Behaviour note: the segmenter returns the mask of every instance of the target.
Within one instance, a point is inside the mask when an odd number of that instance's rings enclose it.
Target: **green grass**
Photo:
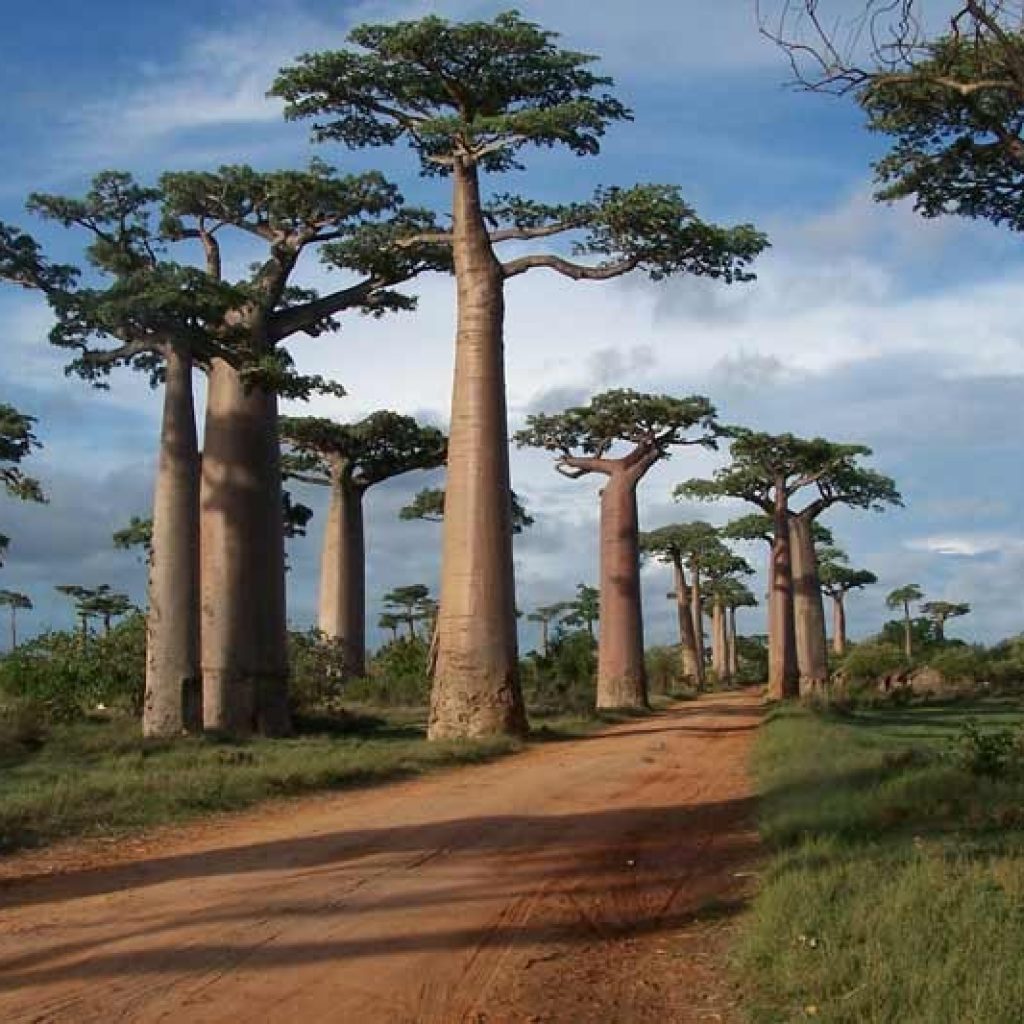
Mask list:
[[[990,700],[858,711],[848,715],[826,715],[790,706],[775,711],[760,735],[753,763],[763,796],[761,826],[771,857],[739,945],[736,968],[747,993],[750,1018],[757,1022],[816,1020],[854,1024],[969,1024],[1020,1024],[1024,1015],[1024,775],[1019,770],[997,779],[971,774],[953,754],[953,741],[967,720],[975,720],[983,731],[1024,725],[1024,702]]]
[[[296,736],[287,739],[226,742],[200,737],[166,741],[142,740],[137,721],[125,718],[53,726],[21,743],[0,733],[0,853],[74,836],[119,835],[153,825],[210,813],[240,809],[266,799],[309,792],[375,784],[454,765],[481,762],[522,749],[524,743],[512,738],[428,743],[425,738],[425,708],[360,708],[342,718],[308,718],[300,721]],[[624,718],[615,714],[553,715],[534,721],[533,743],[572,739]]]

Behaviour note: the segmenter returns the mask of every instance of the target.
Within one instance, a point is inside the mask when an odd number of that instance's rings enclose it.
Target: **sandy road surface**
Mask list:
[[[732,1021],[734,1000],[720,964],[730,922],[750,888],[749,869],[756,850],[745,761],[761,709],[756,696],[717,695],[577,741],[538,746],[516,757],[380,788],[293,801],[147,838],[115,853],[65,852],[54,873],[43,852],[7,862],[0,873],[0,1022],[148,1022],[469,1022],[473,1024]]]

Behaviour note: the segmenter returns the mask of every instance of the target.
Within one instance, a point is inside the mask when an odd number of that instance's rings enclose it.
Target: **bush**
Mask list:
[[[388,706],[422,706],[429,702],[431,683],[428,672],[429,644],[418,636],[413,638],[400,638],[379,649],[370,661],[368,678],[364,680],[353,680],[345,684],[343,692],[346,699]]]
[[[49,722],[67,722],[80,718],[98,706],[120,709],[140,716],[144,697],[146,625],[144,614],[136,613],[125,618],[105,635],[83,637],[77,632],[46,632],[34,638],[0,661],[0,702],[35,701]]]
[[[842,661],[841,669],[847,681],[854,684],[873,683],[906,667],[905,659],[900,649],[886,643],[864,643],[852,646]]]
[[[340,695],[344,664],[343,643],[314,628],[303,633],[289,632],[290,689],[289,695],[293,708],[299,711],[322,706]]]
[[[681,655],[679,646],[656,646],[645,651],[645,661],[650,694],[667,695],[675,690],[680,682],[681,672]]]
[[[1024,734],[1019,730],[1005,728],[982,731],[976,721],[968,720],[961,727],[959,732],[952,741],[954,759],[959,766],[973,774],[993,778],[1001,777],[1011,771],[1020,769],[1024,752]]]
[[[931,656],[928,660],[928,665],[943,676],[948,682],[957,682],[961,681],[978,682],[988,678],[990,671],[990,659],[984,648],[977,646],[951,646]]]
[[[584,629],[557,635],[551,644],[549,657],[533,655],[522,663],[525,701],[542,713],[588,714],[594,711],[596,703],[596,674],[597,664],[595,643]]]

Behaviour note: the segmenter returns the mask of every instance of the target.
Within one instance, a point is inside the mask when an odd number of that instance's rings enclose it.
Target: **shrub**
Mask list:
[[[993,778],[1005,775],[1008,771],[1020,768],[1024,745],[1024,735],[1018,730],[1005,728],[982,731],[975,720],[967,720],[952,741],[953,755],[959,766],[973,774]]]
[[[948,681],[953,682],[964,681],[977,682],[988,678],[990,670],[990,659],[984,648],[977,646],[951,646],[931,656],[928,661],[928,665],[943,676]]]
[[[293,707],[298,711],[321,706],[340,695],[344,664],[343,643],[314,628],[303,633],[295,632],[289,634],[290,687],[289,694]]]
[[[847,681],[854,684],[874,682],[905,667],[905,659],[900,649],[886,643],[863,643],[851,647],[842,661],[841,669]]]
[[[594,643],[585,629],[558,634],[552,642],[549,657],[534,656],[524,661],[523,683],[525,699],[539,711],[550,713],[588,713],[594,710],[596,703],[596,652]]]
[[[648,649],[645,653],[645,660],[649,689],[652,694],[669,694],[675,689],[681,675],[680,651],[678,646],[659,646]]]

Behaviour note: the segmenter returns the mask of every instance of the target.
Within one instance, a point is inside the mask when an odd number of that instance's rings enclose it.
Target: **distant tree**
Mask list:
[[[752,591],[739,580],[733,580],[727,587],[723,588],[722,601],[728,613],[727,642],[728,654],[727,659],[728,671],[730,679],[735,679],[739,673],[740,661],[740,640],[737,629],[737,612],[739,608],[748,607],[756,607],[758,603],[756,598]]]
[[[945,624],[948,619],[968,615],[972,609],[968,603],[954,603],[943,601],[932,601],[921,604],[921,611],[933,621],[935,625],[938,639],[941,642],[945,640]]]
[[[750,593],[738,577],[753,574],[753,570],[745,560],[723,547],[713,555],[706,557],[702,566],[706,580],[706,597],[710,607],[712,619],[712,665],[718,682],[728,682],[732,679],[731,657],[730,652],[733,645],[730,639],[730,617],[729,610],[733,602],[745,602],[745,595]]]
[[[414,520],[418,519],[433,522],[443,522],[444,514],[445,492],[444,488],[427,488],[419,490],[411,503],[399,510],[399,517],[403,520]],[[517,535],[534,524],[535,520],[528,512],[520,499],[515,492],[511,490],[511,515],[512,533]]]
[[[33,606],[31,599],[25,594],[3,588],[0,592],[0,606],[7,606],[10,610],[10,639],[12,652],[17,646],[17,627],[16,618],[18,610],[31,610]]]
[[[725,229],[701,222],[675,187],[656,185],[600,189],[591,201],[556,206],[508,194],[485,199],[480,174],[501,174],[519,168],[528,148],[564,147],[577,156],[597,154],[605,129],[632,116],[624,106],[604,91],[611,81],[592,72],[593,57],[559,48],[556,35],[508,11],[487,22],[451,23],[435,16],[391,25],[365,25],[352,30],[345,50],[307,55],[281,73],[272,91],[288,101],[287,116],[314,119],[316,137],[353,147],[411,145],[424,173],[451,179],[451,231],[433,235],[450,243],[458,288],[456,356],[442,575],[439,657],[432,698],[430,734],[433,738],[525,731],[526,723],[518,677],[514,581],[508,502],[509,483],[503,350],[504,282],[537,269],[549,269],[572,280],[606,280],[639,270],[656,280],[682,272],[737,282],[750,276],[746,268],[767,242],[749,225]],[[496,247],[505,242],[525,242],[574,234],[576,260],[544,249],[502,260]]]
[[[814,546],[814,522],[824,512],[837,504],[876,510],[902,502],[892,479],[861,465],[859,460],[872,452],[862,445],[840,444],[820,438],[802,439],[789,434],[771,435],[734,427],[722,431],[731,438],[732,463],[717,472],[712,480],[691,480],[676,488],[677,495],[705,500],[735,496],[753,503],[772,518],[772,555],[769,614],[770,658],[769,692],[776,698],[797,696],[802,685],[811,688],[826,683],[828,672],[824,611]],[[795,495],[808,488],[814,496],[800,510],[791,507]]]
[[[613,390],[593,397],[588,405],[570,408],[559,414],[538,414],[528,417],[526,427],[515,434],[517,445],[543,448],[556,453],[556,471],[575,480],[595,472],[608,478],[601,492],[601,601],[604,614],[598,653],[597,707],[639,707],[647,705],[639,563],[639,544],[636,490],[644,475],[674,447],[689,445],[714,446],[714,409],[706,398],[643,394],[629,390]]]
[[[392,643],[397,642],[398,636],[398,628],[402,623],[402,619],[396,614],[389,612],[385,612],[380,615],[378,621],[378,627],[382,629],[388,629],[391,633],[391,639]]]
[[[144,553],[146,563],[150,563],[152,556],[153,530],[153,518],[144,518],[132,515],[128,525],[114,532],[112,538],[114,546],[119,549],[128,550],[139,547]]]
[[[364,498],[368,490],[379,483],[414,470],[430,469],[443,464],[446,454],[446,438],[438,428],[421,425],[414,418],[389,411],[378,411],[352,425],[317,417],[281,417],[281,432],[285,447],[282,465],[287,478],[330,488],[330,501],[322,550],[318,626],[328,638],[342,643],[348,674],[359,678],[366,674],[365,630],[365,563]]]
[[[846,554],[835,547],[818,548],[819,575],[822,591],[833,600],[833,650],[836,655],[842,655],[846,653],[847,641],[845,599],[850,591],[878,583],[877,576],[868,570],[859,570],[849,567]]]
[[[550,653],[549,631],[551,622],[556,620],[571,607],[571,602],[559,602],[537,607],[534,612],[526,616],[530,621],[539,622],[541,630],[541,653],[544,658],[548,658]]]
[[[585,629],[591,642],[596,642],[594,625],[601,617],[600,593],[599,589],[583,583],[578,583],[576,589],[576,597],[569,603],[567,612],[561,620],[564,624]]]
[[[421,583],[397,587],[385,594],[382,600],[389,612],[406,624],[409,641],[416,638],[415,624],[424,619],[426,610],[432,606],[429,588]]]
[[[886,598],[886,605],[891,609],[902,609],[904,614],[904,652],[908,661],[912,659],[913,653],[910,605],[921,601],[924,595],[919,586],[915,584],[909,584],[891,591]]]

